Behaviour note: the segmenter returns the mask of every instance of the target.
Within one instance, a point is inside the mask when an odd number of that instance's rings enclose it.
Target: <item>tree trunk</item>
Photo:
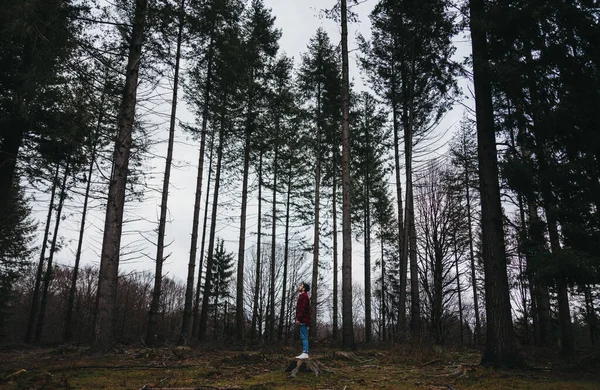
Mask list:
[[[104,86],[100,100],[100,104],[98,108],[98,118],[94,135],[93,143],[90,159],[90,164],[88,169],[88,173],[81,220],[80,227],[77,251],[76,252],[75,261],[69,294],[65,318],[65,325],[63,337],[64,342],[68,342],[72,339],[73,331],[72,319],[76,290],[79,269],[86,222],[89,197],[93,172],[93,169],[96,163],[97,143],[101,125],[105,115],[105,110],[106,96],[108,88],[108,81],[105,80]]]
[[[523,255],[519,250],[518,254],[519,272],[520,276],[521,274],[520,282],[521,304],[523,308],[523,321],[526,335],[530,335],[529,320],[531,311],[530,313],[528,307],[527,292],[528,294],[527,278],[524,276],[527,275],[525,267],[523,263]],[[524,215],[522,196],[519,193],[518,197],[519,201],[519,210],[522,219]],[[521,223],[524,221],[521,219]]]
[[[194,304],[193,315],[192,338],[197,339],[199,327],[200,301],[200,292],[202,288],[202,276],[203,264],[205,253],[205,247],[208,219],[208,214],[210,194],[210,188],[212,172],[214,144],[214,131],[211,135],[209,158],[209,166],[207,180],[207,187],[206,191],[203,224],[203,230],[202,234],[200,256],[198,270],[198,278]]]
[[[351,196],[350,192],[351,188],[350,175],[350,133],[349,128],[350,120],[349,109],[350,111],[348,40],[347,13],[347,0],[341,0],[341,35],[342,57],[342,93],[343,105],[342,128],[342,175],[343,197],[343,242],[342,267],[342,344],[345,349],[355,349],[353,325],[352,304],[352,244],[351,221]]]
[[[265,341],[269,341],[269,328],[270,324],[269,323],[270,315],[269,310],[270,308],[271,296],[268,290],[267,291],[267,300],[265,318],[265,326],[264,339]]]
[[[95,337],[96,328],[98,321],[98,317],[100,296],[99,292],[101,288],[101,281],[99,277],[98,280],[99,278],[97,285],[94,302],[93,317],[93,322],[91,336],[90,334],[92,341]],[[102,272],[102,264],[100,264],[98,272],[98,277]]]
[[[385,286],[385,266],[384,245],[384,241],[383,236],[384,238],[383,228],[381,227],[381,259],[381,310],[381,332],[380,330],[381,337],[381,341],[387,341],[386,333],[386,314],[385,291],[386,287]]]
[[[537,304],[536,299],[536,293],[534,284],[532,279],[530,276],[529,281],[529,291],[531,298],[531,314],[533,325],[533,331],[534,345],[540,345],[540,332],[538,312]]]
[[[215,237],[216,231],[216,223],[218,207],[218,201],[222,163],[225,126],[225,109],[223,109],[221,113],[221,120],[219,132],[219,138],[217,152],[217,164],[215,176],[215,185],[213,197],[210,234],[206,268],[207,270],[205,280],[201,314],[200,319],[198,336],[199,340],[205,340],[208,315],[209,301],[211,289],[211,272],[213,265]],[[225,97],[223,104],[228,101]]]
[[[575,351],[574,344],[572,327],[570,315],[570,308],[569,303],[568,290],[565,278],[561,274],[557,279],[557,291],[559,311],[559,317],[561,340],[561,355],[568,356],[574,355]]]
[[[261,273],[261,251],[262,229],[262,152],[259,159],[258,186],[258,211],[257,234],[257,242],[256,246],[257,250],[256,257],[256,274],[253,308],[253,312],[251,330],[252,337],[256,337],[256,332],[257,320],[260,328],[262,320],[259,320],[259,315],[263,311],[261,310],[259,314],[259,300]]]
[[[196,186],[191,239],[189,264],[195,263],[197,255],[197,245],[199,224],[200,202],[201,204],[204,159],[207,128],[209,112],[209,101],[211,96],[213,55],[213,37],[211,34],[207,57],[207,76],[204,94],[204,99],[202,113],[201,138],[199,156],[197,179]],[[202,262],[204,254],[204,247],[206,227],[209,194],[211,170],[209,168],[209,176],[208,180],[204,221],[202,243],[202,248],[200,252],[200,256],[197,287],[193,312],[193,321],[195,322],[192,326],[192,337],[196,336],[199,328],[199,320],[198,316],[199,310],[199,299],[201,284]],[[188,325],[186,317],[185,306],[184,309],[184,316],[182,324],[182,336],[189,332],[186,328]],[[214,139],[214,135],[212,135],[211,142],[211,154],[210,163],[212,166],[212,150]],[[190,279],[188,273],[188,284]],[[187,299],[187,288],[186,290],[186,301]]]
[[[263,308],[264,300],[264,296],[261,295],[260,298],[259,303],[258,318],[258,322],[257,327],[258,325],[258,334],[260,337],[263,333],[263,312],[264,314]]]
[[[538,313],[535,292],[533,285],[534,284],[531,275],[528,278],[528,287],[530,296],[531,308],[530,312],[533,324],[533,337],[534,345],[539,345],[539,339],[540,333],[538,317]],[[524,239],[528,237],[528,232],[526,223],[524,202],[522,194],[518,194],[519,211],[521,227],[520,225],[520,233],[523,238]],[[529,265],[529,254],[525,252],[526,270]],[[526,306],[526,299],[524,299],[523,305]]]
[[[583,288],[585,300],[586,310],[586,315],[585,319],[588,325],[590,334],[590,342],[592,346],[596,346],[597,342],[597,319],[595,311],[593,296],[591,288],[589,285],[584,285]]]
[[[92,340],[95,340],[96,334],[96,327],[98,323],[98,317],[100,301],[101,296],[99,292],[101,291],[102,287],[102,278],[101,278],[103,266],[102,262],[100,262],[99,270],[98,275],[97,291],[95,301],[94,313],[92,333]],[[114,163],[113,165],[108,182],[111,183],[114,177]],[[112,332],[114,338],[115,331]],[[113,163],[114,161],[114,153],[113,155]],[[116,320],[113,321],[116,323]]]
[[[285,228],[284,251],[283,280],[282,291],[282,295],[278,333],[278,341],[282,341],[283,337],[285,311],[286,301],[287,279],[289,256],[289,241],[290,219],[290,207],[292,188],[292,169],[291,162],[288,172],[287,194],[286,207]]]
[[[365,299],[365,342],[370,344],[372,335],[372,320],[371,291],[371,220],[370,199],[371,193],[370,172],[371,166],[368,155],[365,164],[365,189],[364,193],[365,197],[364,212],[365,212],[364,219],[365,226],[364,237],[364,277]],[[369,125],[368,121],[365,121],[365,139],[368,150],[371,148],[369,137]],[[369,114],[365,111],[365,117]]]
[[[517,250],[519,270],[519,275],[521,275],[520,282],[521,304],[523,308],[523,321],[526,335],[529,335],[529,315],[527,297],[526,269],[523,265],[523,250]],[[518,204],[520,220],[520,226],[517,233],[522,237],[518,241],[520,247],[523,242],[521,241],[527,237],[527,231],[525,221],[525,214],[523,196],[522,191],[517,191]],[[518,146],[515,139],[514,128],[510,126],[510,147],[517,152]],[[524,126],[520,126],[522,121],[519,121],[520,130],[524,130]],[[534,320],[534,327],[537,322],[538,321]],[[533,302],[534,295],[531,296]],[[510,114],[510,105],[509,107],[509,116]]]
[[[547,160],[543,144],[538,144],[535,152],[538,158],[539,168],[541,176],[541,188],[544,207],[546,215],[550,245],[553,254],[557,254],[562,250],[558,231],[556,214],[556,202],[553,195],[551,185],[547,176],[550,169]],[[561,353],[565,356],[569,356],[575,353],[569,303],[568,290],[565,277],[561,274],[556,277],[559,314],[559,320],[561,340]],[[536,134],[536,142],[540,143],[539,134],[536,123],[534,123]]]
[[[155,276],[154,286],[148,319],[148,324],[146,336],[146,345],[153,347],[156,343],[156,337],[157,319],[162,288],[162,271],[164,260],[164,242],[168,204],[169,185],[172,162],[176,120],[179,76],[182,37],[185,13],[185,0],[181,0],[177,41],[176,48],[172,100],[168,143],[161,200],[160,216],[158,230],[156,259]],[[191,260],[188,269],[188,282],[191,274],[192,280],[186,287],[186,298],[184,308],[184,317],[188,319],[188,323],[184,333],[180,333],[180,338],[188,339],[189,319],[191,310],[191,299],[193,292],[193,287],[194,265],[195,259]]]
[[[126,291],[123,306],[124,308],[122,317],[122,321],[120,329],[120,337],[123,338],[125,337],[126,322],[129,303],[130,299],[131,291],[131,284],[127,283]]]
[[[315,216],[313,233],[314,237],[313,246],[313,261],[311,293],[310,305],[312,318],[311,319],[311,325],[309,329],[310,337],[315,339],[317,332],[317,324],[318,318],[317,314],[318,292],[319,259],[320,233],[320,197],[321,175],[321,131],[320,124],[317,125],[317,143],[315,177]],[[318,115],[321,116],[320,97],[320,90],[318,96]]]
[[[44,267],[45,256],[49,233],[52,214],[54,206],[54,201],[58,180],[60,164],[57,162],[55,172],[53,177],[52,184],[51,196],[46,221],[40,256],[40,258],[37,269],[34,289],[32,299],[27,327],[25,337],[25,342],[30,342],[34,335],[35,323],[37,315],[37,310],[41,283]]]
[[[333,294],[332,337],[335,342],[338,338],[338,310],[339,312],[338,303],[339,298],[338,295],[338,236],[337,215],[337,175],[333,175],[332,180],[332,207],[333,211],[332,215],[333,231]],[[338,157],[336,152],[336,160],[335,162],[337,165]]]
[[[552,322],[550,308],[549,292],[544,280],[537,276],[532,278],[532,308],[534,312],[534,334],[535,344],[539,346],[551,346],[553,343],[552,328]],[[525,253],[528,268],[531,267],[531,261],[534,254],[545,251],[546,244],[543,224],[538,214],[537,201],[537,196],[532,192],[526,195],[527,201],[527,211],[529,226],[525,226],[525,216],[523,210],[521,216],[523,228],[522,234],[531,241],[536,244],[537,248],[533,254],[530,250]],[[521,143],[519,144],[523,160],[527,160],[531,159],[531,152]],[[519,122],[519,130],[523,135],[526,131],[526,124],[522,121]],[[520,209],[524,209],[522,201],[520,197]]]
[[[236,291],[236,302],[238,306],[236,309],[236,329],[238,339],[243,339],[243,296],[244,290],[243,281],[245,254],[246,228],[249,168],[251,155],[250,154],[252,146],[252,139],[254,123],[253,119],[254,95],[254,88],[250,87],[247,98],[247,109],[245,123],[245,141],[242,185],[241,204],[240,229],[238,255],[237,282]],[[254,81],[255,70],[249,69],[250,80]]]
[[[398,247],[400,262],[400,288],[398,308],[398,328],[396,332],[401,340],[405,338],[406,324],[406,304],[407,282],[407,273],[408,259],[404,244],[405,240],[405,236],[402,197],[402,190],[400,170],[399,129],[397,106],[397,100],[395,78],[392,82],[391,104],[392,108],[394,147],[395,174],[396,184],[396,192],[398,215]]]
[[[275,274],[276,252],[276,226],[277,218],[276,214],[277,208],[276,198],[277,192],[277,167],[278,151],[276,146],[273,163],[274,172],[273,181],[273,194],[272,215],[271,259],[270,285],[269,289],[270,297],[270,308],[269,310],[270,314],[268,336],[269,341],[274,341],[275,313]]]
[[[404,238],[404,247],[403,252],[406,253],[409,260],[411,278],[410,282],[411,286],[411,317],[410,326],[413,339],[420,338],[420,311],[418,277],[418,265],[416,259],[416,233],[414,221],[414,202],[413,195],[412,174],[408,174],[412,169],[411,157],[407,153],[406,162],[407,169],[406,179],[406,189],[407,187]],[[405,142],[410,142],[411,135],[407,141],[405,136]]]
[[[443,326],[442,322],[443,312],[443,269],[441,252],[437,235],[438,231],[432,231],[433,236],[432,240],[434,261],[433,264],[434,266],[432,271],[434,284],[433,315],[433,331],[436,343],[437,344],[442,344],[443,340]]]
[[[67,303],[67,307],[65,317],[65,323],[63,337],[63,341],[67,342],[71,341],[73,333],[73,326],[72,322],[73,310],[77,288],[77,283],[84,236],[86,221],[88,204],[94,165],[96,162],[96,145],[93,144],[90,159],[90,164],[88,170],[86,188],[84,197],[84,201],[80,226],[77,250],[76,251],[75,262],[73,270]],[[97,135],[103,117],[104,99],[104,92],[101,101],[100,110],[96,130]]]
[[[470,267],[472,283],[475,320],[474,339],[474,344],[479,344],[481,341],[481,326],[479,308],[479,303],[477,287],[477,279],[475,261],[473,241],[474,239],[472,224],[471,206],[470,199],[470,192],[469,175],[467,163],[465,161],[465,187],[466,191],[467,213],[468,225],[469,245]]]
[[[46,269],[40,305],[40,310],[38,320],[36,325],[36,329],[34,341],[36,343],[40,342],[43,329],[47,302],[48,298],[48,292],[50,283],[53,277],[53,260],[58,240],[58,233],[64,202],[66,195],[66,184],[69,173],[69,164],[68,161],[65,165],[65,169],[61,185],[58,204],[56,213],[56,217],[49,257]]]
[[[148,0],[136,0],[136,4],[125,81],[124,93],[118,120],[118,134],[115,146],[113,169],[114,174],[110,181],[101,258],[101,273],[99,277],[98,310],[93,348],[98,351],[107,352],[115,344],[114,328],[116,297],[123,215],[130,154],[131,150],[133,125],[135,112],[138,79],[146,17]]]
[[[297,280],[297,247],[295,246],[293,250],[292,257],[293,261],[292,265],[291,270],[290,280]],[[287,301],[286,318],[292,318],[292,314],[295,309],[295,303],[293,299],[288,299]],[[286,321],[286,334],[289,338],[291,332],[291,328],[296,326],[295,321]]]
[[[503,219],[498,178],[497,152],[496,147],[491,88],[488,70],[485,8],[483,0],[470,0],[470,21],[472,44],[478,142],[478,156],[480,175],[482,234],[482,244],[485,274],[485,286],[487,333],[485,349],[481,361],[481,365],[502,366],[520,366],[523,362],[518,350],[512,323],[503,228]]]
[[[406,178],[406,183],[407,193],[406,198],[405,227],[405,234],[404,253],[408,256],[411,278],[410,282],[411,286],[411,330],[413,339],[421,337],[420,300],[418,274],[417,249],[416,232],[414,210],[414,198],[412,165],[414,121],[414,92],[415,56],[413,46],[409,74],[404,74],[403,91],[404,102],[403,103],[403,119],[405,150]]]
[[[565,356],[570,356],[575,353],[572,327],[570,313],[570,307],[569,303],[568,290],[564,275],[558,275],[556,279],[557,285],[557,293],[559,312],[559,318],[561,341],[561,353]],[[546,213],[548,225],[548,229],[552,252],[557,254],[561,249],[557,226],[557,222],[554,215],[553,207],[546,203]],[[546,199],[551,198],[551,195],[546,194]],[[540,164],[540,168],[545,172],[547,172]]]
[[[541,181],[541,198],[543,206],[545,210],[551,249],[552,253],[557,254],[561,249],[556,217],[555,213],[556,203],[552,191],[551,184],[547,176],[550,170],[545,151],[545,140],[543,137],[543,131],[540,127],[542,112],[542,101],[538,96],[538,91],[535,82],[535,75],[530,65],[528,75],[528,87],[532,102],[533,111],[532,115],[533,121],[533,131],[535,139],[534,147],[533,151],[537,156],[539,167],[538,173]],[[556,277],[559,312],[559,319],[561,338],[561,353],[566,356],[574,354],[573,336],[571,324],[568,291],[565,279],[561,274]],[[528,50],[526,57],[528,62],[532,65],[531,50]]]
[[[240,229],[239,237],[238,260],[237,276],[236,299],[237,306],[236,311],[236,331],[238,339],[243,339],[243,297],[244,287],[243,283],[245,252],[246,226],[247,203],[248,193],[248,184],[250,157],[251,139],[251,132],[249,118],[246,123],[243,171],[241,202]],[[252,99],[248,99],[249,106],[247,116],[250,117],[251,103]]]
[[[417,244],[416,229],[414,219],[414,205],[413,207],[414,198],[411,190],[411,195],[409,201],[411,211],[410,236],[409,235],[410,246],[409,255],[410,259],[411,281],[411,329],[414,337],[420,338],[421,326],[421,319],[419,287],[417,252]]]
[[[462,345],[464,343],[463,316],[462,296],[461,292],[460,275],[459,264],[457,250],[456,234],[456,230],[453,231],[454,251],[455,262],[456,274],[457,290],[459,310],[460,330],[460,339]]]
[[[365,309],[365,342],[370,344],[372,333],[372,323],[371,288],[371,258],[370,260],[371,245],[370,228],[371,230],[370,215],[370,209],[367,201],[365,205],[365,220],[364,222],[365,226],[364,249],[364,267]],[[367,197],[369,192],[367,191]]]
[[[539,335],[538,341],[540,346],[549,346],[553,345],[552,326],[552,321],[550,309],[550,302],[548,288],[540,276],[535,278],[535,296],[537,312]],[[542,226],[542,222],[538,214],[537,207],[534,200],[528,200],[529,228],[529,232],[528,237],[541,248],[545,248],[545,240]],[[531,254],[527,254],[528,265],[531,260]]]
[[[215,291],[214,304],[214,312],[213,323],[214,321],[213,329],[214,335],[213,333],[213,337],[214,341],[219,339],[218,322],[218,291]]]

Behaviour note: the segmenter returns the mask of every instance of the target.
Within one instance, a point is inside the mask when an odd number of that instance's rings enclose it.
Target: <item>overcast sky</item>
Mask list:
[[[276,25],[281,28],[283,34],[280,42],[281,50],[298,59],[300,53],[306,51],[309,38],[313,36],[319,27],[324,28],[328,33],[334,46],[339,44],[341,39],[341,29],[337,22],[323,17],[321,10],[333,7],[337,0],[302,0],[298,1],[286,0],[265,0],[265,4],[272,9],[276,18]],[[349,49],[350,53],[355,47],[355,38],[358,32],[368,39],[370,35],[370,22],[368,16],[377,2],[376,0],[367,0],[359,5],[352,7],[352,11],[359,15],[359,22],[349,24]],[[355,62],[351,59],[351,77],[355,77],[357,81],[360,79]]]
[[[167,226],[165,242],[171,244],[165,251],[170,255],[164,266],[165,274],[183,281],[187,278],[190,246],[190,239],[198,157],[198,143],[185,135],[178,128],[174,156],[174,168],[172,172],[169,202],[169,222]],[[340,42],[340,29],[336,22],[322,17],[320,9],[333,6],[335,0],[264,0],[267,7],[272,8],[276,26],[283,31],[279,49],[298,61],[300,53],[305,52],[309,41],[319,27],[323,27],[329,34],[334,46]],[[148,231],[154,228],[159,215],[160,195],[158,191],[147,190],[145,201],[141,204],[126,204],[126,215],[131,219],[143,219],[139,222],[130,224],[125,228],[129,233],[124,236],[123,243],[126,252],[134,252],[125,258],[134,257],[136,261],[121,261],[121,272],[148,270],[154,272],[155,247],[143,237],[156,241],[152,233],[141,235],[133,231],[140,230]],[[228,208],[220,208],[216,235],[226,239],[227,249],[237,255],[237,247],[239,231],[239,189],[232,189],[230,193],[222,194],[234,203]],[[358,14],[359,22],[349,25],[350,77],[357,89],[367,88],[363,85],[356,63],[355,40],[357,33],[370,38],[370,22],[368,16],[377,0],[367,0],[352,9]],[[104,209],[97,209],[91,213],[84,247],[83,262],[98,264],[102,235]],[[79,224],[81,199],[73,199],[68,217],[60,234],[67,236],[67,248],[56,255],[58,264],[73,265],[73,252],[76,247],[76,234]],[[148,169],[154,176],[150,183],[151,187],[161,189],[166,144],[155,147],[155,157],[148,162]],[[256,194],[251,194],[247,226],[246,252],[250,253],[255,247],[255,238],[253,234],[256,228]],[[439,132],[448,135],[440,142],[445,143],[452,129],[460,118],[462,111],[459,107],[441,123]],[[354,280],[361,284],[363,263],[361,257],[362,251],[360,245],[354,244]],[[178,121],[193,123],[195,118],[183,104],[179,104]],[[159,137],[166,139],[168,127],[166,119],[157,120]],[[44,221],[44,205],[38,202],[36,217]],[[458,56],[468,55],[468,45],[462,44]],[[138,107],[138,115],[143,115],[147,108]],[[163,110],[168,113],[168,101]],[[202,205],[201,218],[205,211]]]

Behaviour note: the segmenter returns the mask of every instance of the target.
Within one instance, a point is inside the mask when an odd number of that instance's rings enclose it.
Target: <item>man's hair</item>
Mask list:
[[[309,292],[310,290],[310,285],[308,283],[304,282],[302,282],[304,288],[306,292]]]

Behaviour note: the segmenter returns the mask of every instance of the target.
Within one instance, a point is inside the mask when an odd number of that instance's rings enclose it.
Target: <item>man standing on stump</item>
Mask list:
[[[302,281],[298,287],[298,291],[300,294],[298,298],[296,310],[296,322],[299,326],[303,349],[302,354],[296,356],[296,359],[309,359],[309,354],[308,334],[311,318],[310,299],[307,293],[310,291],[310,285]]]

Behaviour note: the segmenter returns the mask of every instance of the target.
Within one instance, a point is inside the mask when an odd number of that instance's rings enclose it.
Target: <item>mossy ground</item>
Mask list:
[[[361,350],[353,354],[341,353],[333,349],[314,350],[310,359],[317,359],[325,369],[319,376],[301,371],[296,378],[290,378],[284,370],[291,361],[295,351],[290,349],[233,351],[211,350],[197,348],[123,349],[101,356],[94,356],[85,349],[71,346],[49,349],[0,350],[0,389],[125,389],[158,388],[221,389],[424,389],[432,390],[451,389],[461,390],[472,389],[600,389],[600,371],[593,367],[577,370],[576,359],[562,360],[551,351],[524,351],[531,365],[540,369],[522,371],[485,369],[477,364],[481,356],[477,349],[404,345],[383,349]]]

